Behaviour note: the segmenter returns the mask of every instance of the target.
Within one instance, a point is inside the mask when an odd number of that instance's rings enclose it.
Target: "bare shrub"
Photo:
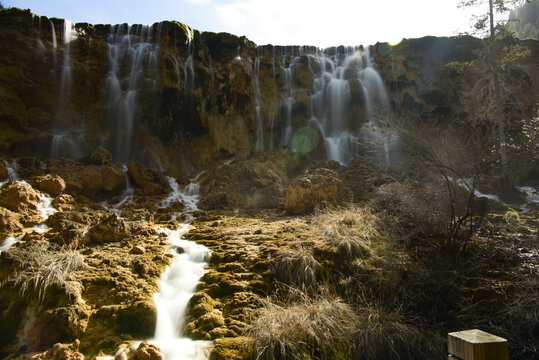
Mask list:
[[[406,240],[421,235],[430,236],[434,236],[446,233],[447,224],[451,221],[451,217],[446,208],[447,199],[441,184],[432,183],[424,184],[409,182],[393,182],[380,186],[377,190],[377,196],[371,203],[374,209],[378,211],[383,222],[383,228],[388,232],[401,238]]]
[[[349,305],[345,304],[339,299],[310,299],[305,297],[299,303],[291,304],[282,304],[269,299],[264,300],[247,333],[253,338],[252,358],[263,360],[296,359],[325,359],[346,358],[350,347],[350,336],[354,331],[357,321],[357,317]]]
[[[16,286],[20,286],[21,296],[32,290],[37,291],[37,295],[40,300],[43,300],[49,288],[56,286],[64,289],[68,295],[76,297],[80,296],[80,284],[69,279],[71,274],[86,267],[84,260],[84,256],[77,251],[65,248],[54,247],[51,250],[46,243],[38,243],[27,246],[14,248],[7,252],[7,256],[18,263],[18,269],[3,282],[11,282]]]
[[[323,267],[314,257],[311,250],[304,246],[300,245],[294,248],[282,250],[280,254],[276,259],[273,266],[273,270],[277,280],[285,284],[297,287],[309,288],[318,281],[325,279],[325,271]]]

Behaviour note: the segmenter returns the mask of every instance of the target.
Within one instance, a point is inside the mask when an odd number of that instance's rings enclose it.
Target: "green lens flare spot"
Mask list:
[[[292,148],[296,151],[302,154],[307,154],[313,151],[318,146],[319,140],[319,134],[313,127],[306,126],[297,130],[294,135],[292,141]]]

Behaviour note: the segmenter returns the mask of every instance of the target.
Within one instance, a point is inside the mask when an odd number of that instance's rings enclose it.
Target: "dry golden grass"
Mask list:
[[[354,331],[357,317],[350,306],[338,299],[311,299],[304,297],[299,303],[282,303],[269,299],[264,300],[248,332],[253,339],[252,348],[252,358],[262,360],[295,359],[344,359],[350,347],[350,336]]]
[[[16,262],[18,269],[3,282],[11,282],[16,286],[20,286],[21,295],[32,293],[37,293],[37,297],[42,301],[50,287],[59,287],[64,289],[69,296],[76,297],[80,297],[80,285],[78,282],[70,281],[70,277],[73,272],[85,268],[84,256],[75,250],[57,247],[51,248],[45,243],[38,243],[27,246],[12,248],[6,255]]]
[[[316,214],[311,217],[311,221],[319,230],[322,237],[328,239],[333,249],[350,260],[357,258],[366,258],[370,256],[373,242],[381,237],[376,228],[376,218],[368,209],[355,206],[351,206],[347,208],[327,210]]]
[[[280,254],[276,259],[273,265],[273,271],[277,280],[285,284],[300,288],[310,288],[316,283],[325,279],[326,276],[324,267],[313,257],[312,249],[300,244],[296,247],[283,249]]]
[[[418,327],[407,319],[400,310],[388,310],[372,305],[352,306],[335,297],[322,296],[310,297],[304,295],[292,302],[264,299],[261,308],[257,311],[247,334],[253,339],[250,358],[264,360],[295,359],[362,359],[370,360],[383,359],[426,359],[441,358],[444,354],[444,340],[432,334],[424,335]]]

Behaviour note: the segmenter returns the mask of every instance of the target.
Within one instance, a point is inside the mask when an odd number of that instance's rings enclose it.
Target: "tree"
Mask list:
[[[500,167],[500,191],[503,193],[511,192],[511,186],[512,182],[508,175],[506,168],[508,163],[507,150],[506,121],[504,114],[503,105],[506,101],[500,80],[501,66],[497,39],[506,36],[508,32],[507,20],[496,20],[495,14],[501,15],[510,11],[509,7],[507,7],[521,2],[517,0],[488,0],[488,12],[478,17],[474,25],[476,32],[486,32],[488,34],[485,40],[486,56],[484,57],[491,79],[492,94],[494,98],[490,105],[489,115],[491,123],[495,126],[497,134],[499,163]],[[486,0],[466,0],[460,3],[460,7],[475,7],[486,4]]]
[[[535,0],[534,1],[526,2],[517,7],[511,11],[509,28],[516,33],[516,36],[522,39],[534,39],[539,40],[539,1]]]

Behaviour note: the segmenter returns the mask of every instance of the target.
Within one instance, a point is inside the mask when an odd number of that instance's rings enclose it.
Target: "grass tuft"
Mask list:
[[[294,248],[282,250],[280,254],[276,259],[273,266],[273,271],[277,280],[285,284],[297,287],[298,288],[309,288],[319,281],[325,279],[325,270],[323,267],[314,257],[311,249],[301,245]]]
[[[79,297],[81,289],[79,282],[70,281],[70,275],[74,272],[85,268],[84,256],[75,250],[57,247],[49,248],[45,242],[24,247],[19,247],[11,249],[7,254],[11,259],[18,263],[18,270],[11,275],[5,282],[11,282],[16,286],[20,286],[21,297],[25,295],[29,292],[33,291],[37,292],[38,298],[43,301],[48,290],[52,287],[59,287],[64,289],[69,296]]]
[[[354,332],[354,328],[356,316],[350,307],[339,299],[310,299],[305,297],[300,303],[290,304],[283,304],[270,299],[263,300],[262,305],[248,331],[249,336],[253,338],[252,349],[252,358],[259,360],[302,359],[336,359],[343,358],[350,346],[349,342],[350,334]]]
[[[314,215],[310,220],[321,229],[322,236],[328,239],[333,249],[348,259],[365,258],[369,257],[371,253],[370,249],[374,240],[380,238],[380,235],[376,229],[376,218],[368,209],[353,206],[343,209],[333,209]]]

